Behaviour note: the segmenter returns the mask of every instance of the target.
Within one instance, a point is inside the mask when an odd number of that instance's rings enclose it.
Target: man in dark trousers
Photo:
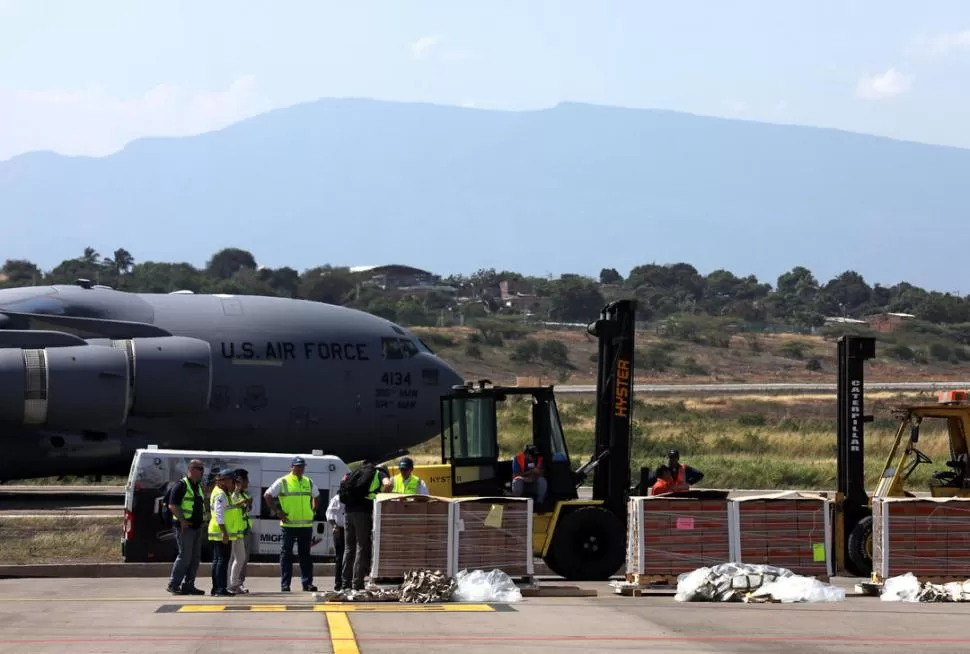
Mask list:
[[[369,568],[372,544],[373,512],[373,502],[378,492],[391,492],[392,484],[388,471],[382,467],[375,466],[374,473],[370,477],[366,491],[359,497],[349,497],[345,503],[345,516],[346,520],[342,577],[343,587],[353,590],[363,590],[365,577]]]
[[[169,510],[173,517],[173,529],[178,551],[170,576],[167,591],[177,595],[205,595],[204,591],[196,588],[195,581],[201,558],[202,541],[205,537],[205,531],[202,527],[204,516],[204,497],[201,482],[204,471],[204,465],[201,460],[194,459],[189,462],[186,476],[181,479],[171,488],[167,500]]]
[[[335,574],[334,591],[340,591],[343,587],[343,577],[342,577],[346,519],[344,506],[340,499],[339,493],[335,493],[331,498],[325,514],[327,521],[331,528],[335,552]],[[345,474],[341,480],[342,482],[347,480],[349,475]]]

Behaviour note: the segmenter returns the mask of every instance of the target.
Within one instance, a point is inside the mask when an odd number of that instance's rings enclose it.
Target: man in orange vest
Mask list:
[[[528,489],[528,495],[535,497],[536,503],[541,505],[545,500],[547,489],[547,484],[544,476],[543,461],[535,444],[529,444],[513,458],[512,469],[513,474],[512,485],[512,493],[516,496],[524,497]]]
[[[673,473],[666,465],[658,467],[656,474],[656,481],[652,486],[650,494],[655,496],[690,490],[690,486],[685,482],[677,483]]]
[[[680,463],[679,452],[676,448],[668,451],[665,461],[665,467],[671,471],[672,477],[672,483],[677,486],[686,485],[688,491],[690,486],[698,483],[705,476],[702,472],[692,467]]]

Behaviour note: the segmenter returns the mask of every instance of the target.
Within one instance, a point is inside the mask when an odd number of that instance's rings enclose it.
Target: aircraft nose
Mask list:
[[[464,384],[464,377],[456,370],[444,361],[439,360],[437,368],[438,370],[438,388],[441,395],[449,394],[453,386]]]

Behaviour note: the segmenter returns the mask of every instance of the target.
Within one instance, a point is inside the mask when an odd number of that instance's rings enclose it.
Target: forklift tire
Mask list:
[[[546,564],[552,571],[568,580],[577,581],[605,581],[617,573],[625,562],[626,538],[625,526],[614,514],[604,508],[592,506],[577,509],[561,517],[556,525],[549,553],[545,559]]]
[[[872,572],[872,553],[873,519],[871,515],[860,520],[850,533],[847,542],[848,557],[856,575],[864,577],[870,576]]]

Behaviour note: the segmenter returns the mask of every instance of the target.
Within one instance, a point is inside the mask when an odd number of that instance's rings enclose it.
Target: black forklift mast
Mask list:
[[[589,467],[593,469],[593,499],[604,502],[604,507],[617,515],[625,515],[627,495],[631,484],[631,438],[634,372],[636,300],[624,299],[610,303],[604,307],[598,320],[588,326],[587,331],[598,338],[598,367],[594,457],[579,473],[584,477]]]
[[[864,362],[875,357],[875,337],[844,335],[838,340],[838,373],[837,396],[838,405],[837,438],[837,489],[842,499],[844,534],[837,546],[842,549],[844,556],[848,561],[848,536],[859,522],[870,515],[869,500],[865,486],[864,463],[864,423],[872,422],[873,416],[864,414]]]

